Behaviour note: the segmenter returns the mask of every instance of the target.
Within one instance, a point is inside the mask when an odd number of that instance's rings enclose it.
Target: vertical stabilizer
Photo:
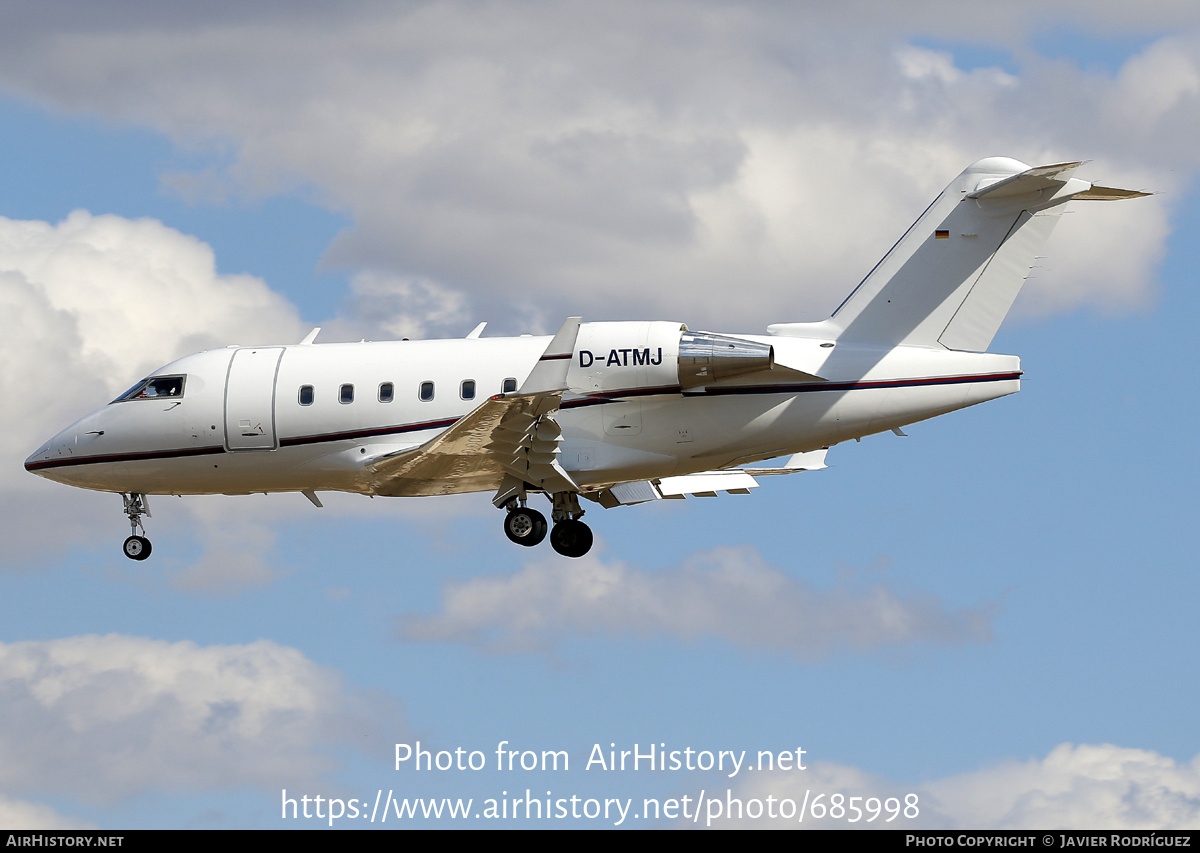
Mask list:
[[[911,345],[974,351],[986,350],[1021,288],[1063,208],[1063,203],[1073,198],[1110,199],[1136,197],[1146,193],[1098,188],[1073,177],[1079,161],[1034,168],[1015,160],[1000,157],[981,160],[967,168],[935,200],[823,325],[840,339],[886,346]],[[789,334],[787,325],[772,328],[776,334]]]

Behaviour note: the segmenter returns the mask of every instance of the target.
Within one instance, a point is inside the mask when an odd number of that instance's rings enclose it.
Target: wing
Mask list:
[[[493,396],[438,436],[418,447],[376,457],[365,468],[375,494],[390,496],[413,496],[447,494],[498,489],[507,477],[551,492],[580,489],[557,462],[562,433],[554,417],[560,407],[581,318],[571,317],[563,324],[518,392]]]
[[[759,487],[756,477],[789,474],[826,468],[825,459],[827,447],[818,450],[793,454],[781,468],[746,468],[724,469],[663,478],[651,481],[641,481],[618,484],[592,497],[608,508],[663,499],[682,499],[689,495],[701,497],[715,497],[720,490],[732,494],[749,494],[749,489]]]

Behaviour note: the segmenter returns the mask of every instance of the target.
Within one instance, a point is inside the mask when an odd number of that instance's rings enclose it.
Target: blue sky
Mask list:
[[[881,8],[877,24],[756,4],[631,8],[618,20],[590,3],[549,14],[538,4],[353,6],[334,24],[313,13],[150,18],[118,2],[103,23],[30,10],[0,63],[0,294],[12,320],[0,378],[18,416],[4,441],[5,556],[0,574],[0,823],[157,827],[319,827],[280,819],[280,794],[492,798],[503,790],[571,797],[674,797],[731,788],[735,795],[921,796],[923,826],[1193,826],[1198,823],[1196,572],[1194,346],[1197,205],[1190,131],[1200,123],[1200,21],[1153,7],[1136,23],[1103,6],[1042,23],[1038,4],[1016,4],[987,30],[944,23],[934,3],[903,22]],[[295,495],[154,500],[152,560],[134,564],[118,553],[126,524],[115,498],[33,479],[19,463],[39,442],[159,364],[206,345],[293,340],[318,323],[334,338],[464,334],[485,319],[492,334],[551,331],[564,317],[670,319],[729,333],[826,313],[947,181],[974,159],[996,153],[1038,162],[1091,158],[1081,177],[1159,193],[1119,205],[1081,205],[1063,223],[992,350],[1020,354],[1026,375],[1021,394],[831,450],[828,471],[770,480],[752,494],[588,513],[599,544],[580,562],[509,546],[485,495],[399,501],[330,495],[322,511]],[[583,771],[593,745],[654,743],[673,749],[805,750],[810,769],[785,775]],[[394,771],[394,743],[440,748],[568,750],[569,773]],[[153,299],[175,311],[162,323],[138,310]],[[53,379],[69,391],[48,401],[30,395]],[[908,629],[879,633],[885,613],[904,615]]]

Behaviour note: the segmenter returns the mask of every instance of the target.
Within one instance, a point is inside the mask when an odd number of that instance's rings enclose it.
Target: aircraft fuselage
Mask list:
[[[87,489],[148,494],[197,494],[335,490],[371,494],[421,495],[492,489],[496,484],[453,480],[430,486],[414,483],[382,488],[363,474],[365,461],[427,442],[495,394],[514,391],[529,374],[551,339],[527,337],[226,348],[191,355],[156,370],[151,377],[180,377],[181,394],[120,399],[98,409],[55,436],[28,458],[26,468],[42,476]],[[812,450],[908,424],[1019,390],[1020,360],[1013,356],[908,347],[873,349],[839,343],[814,352],[817,340],[742,335],[738,338],[774,347],[779,364],[803,360],[819,371],[820,379],[779,367],[684,389],[673,372],[679,346],[650,327],[680,328],[679,324],[583,323],[557,419],[563,432],[558,462],[582,488],[680,475]]]

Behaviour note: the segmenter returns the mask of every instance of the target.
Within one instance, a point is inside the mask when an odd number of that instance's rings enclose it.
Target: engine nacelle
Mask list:
[[[774,366],[773,349],[770,345],[724,335],[689,331],[684,324],[669,322],[595,322],[581,324],[568,381],[570,388],[580,393],[597,393],[632,390],[687,388],[770,369]]]
[[[734,377],[771,369],[774,365],[773,346],[743,339],[703,332],[684,332],[681,336],[678,355],[678,376],[680,387],[692,387]]]

